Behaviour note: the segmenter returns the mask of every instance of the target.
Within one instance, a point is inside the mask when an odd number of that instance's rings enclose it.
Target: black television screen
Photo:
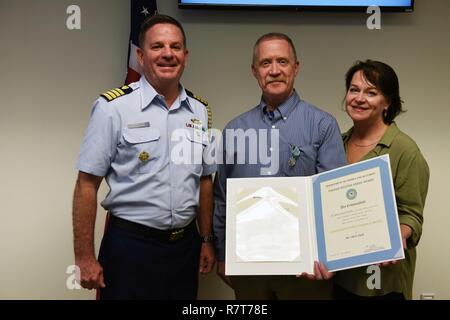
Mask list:
[[[179,0],[179,8],[199,8],[206,9],[217,8],[240,9],[244,8],[251,9],[291,9],[303,11],[364,11],[370,6],[379,6],[382,11],[412,12],[414,7],[414,0],[238,0]]]

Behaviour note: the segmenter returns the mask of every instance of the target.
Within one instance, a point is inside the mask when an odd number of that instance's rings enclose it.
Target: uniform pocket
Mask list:
[[[125,157],[134,164],[135,172],[140,173],[148,173],[157,169],[155,164],[160,157],[160,153],[159,149],[162,146],[158,146],[160,138],[160,133],[158,129],[150,128],[144,128],[130,129],[126,128],[123,132],[123,138],[125,146]]]

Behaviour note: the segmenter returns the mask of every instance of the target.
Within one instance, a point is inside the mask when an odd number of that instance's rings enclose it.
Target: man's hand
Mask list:
[[[202,274],[207,274],[211,271],[214,266],[215,262],[215,257],[214,248],[213,244],[208,242],[203,242],[201,248],[199,266],[199,272]]]
[[[91,290],[92,289],[104,288],[106,286],[104,282],[103,272],[103,268],[95,258],[86,258],[82,259],[76,259],[76,264],[80,269],[80,283],[83,288]]]
[[[329,272],[325,265],[316,261],[314,263],[314,274],[309,274],[305,272],[304,272],[299,276],[297,277],[303,277],[309,280],[327,280],[331,279],[334,275],[334,273],[333,272]]]
[[[217,274],[229,287],[233,289],[233,287],[229,277],[225,275],[225,261],[218,261],[217,264]]]
[[[105,287],[103,276],[103,270],[101,266],[96,260],[94,250],[94,230],[96,217],[97,201],[97,192],[103,178],[82,172],[79,172],[77,182],[75,187],[73,205],[73,220],[74,242],[75,263],[80,269],[80,283],[83,288],[90,289],[96,289],[100,287]]]

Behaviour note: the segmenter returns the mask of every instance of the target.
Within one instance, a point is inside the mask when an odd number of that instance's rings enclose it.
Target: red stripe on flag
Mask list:
[[[135,82],[139,80],[141,75],[136,71],[130,68],[128,68],[127,76],[126,80],[126,84],[131,84],[129,83]]]

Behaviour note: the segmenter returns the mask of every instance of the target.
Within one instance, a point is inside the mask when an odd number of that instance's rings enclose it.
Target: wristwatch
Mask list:
[[[211,235],[202,235],[200,236],[201,240],[201,242],[206,243],[212,243],[214,240],[215,239],[214,235],[210,234]]]

